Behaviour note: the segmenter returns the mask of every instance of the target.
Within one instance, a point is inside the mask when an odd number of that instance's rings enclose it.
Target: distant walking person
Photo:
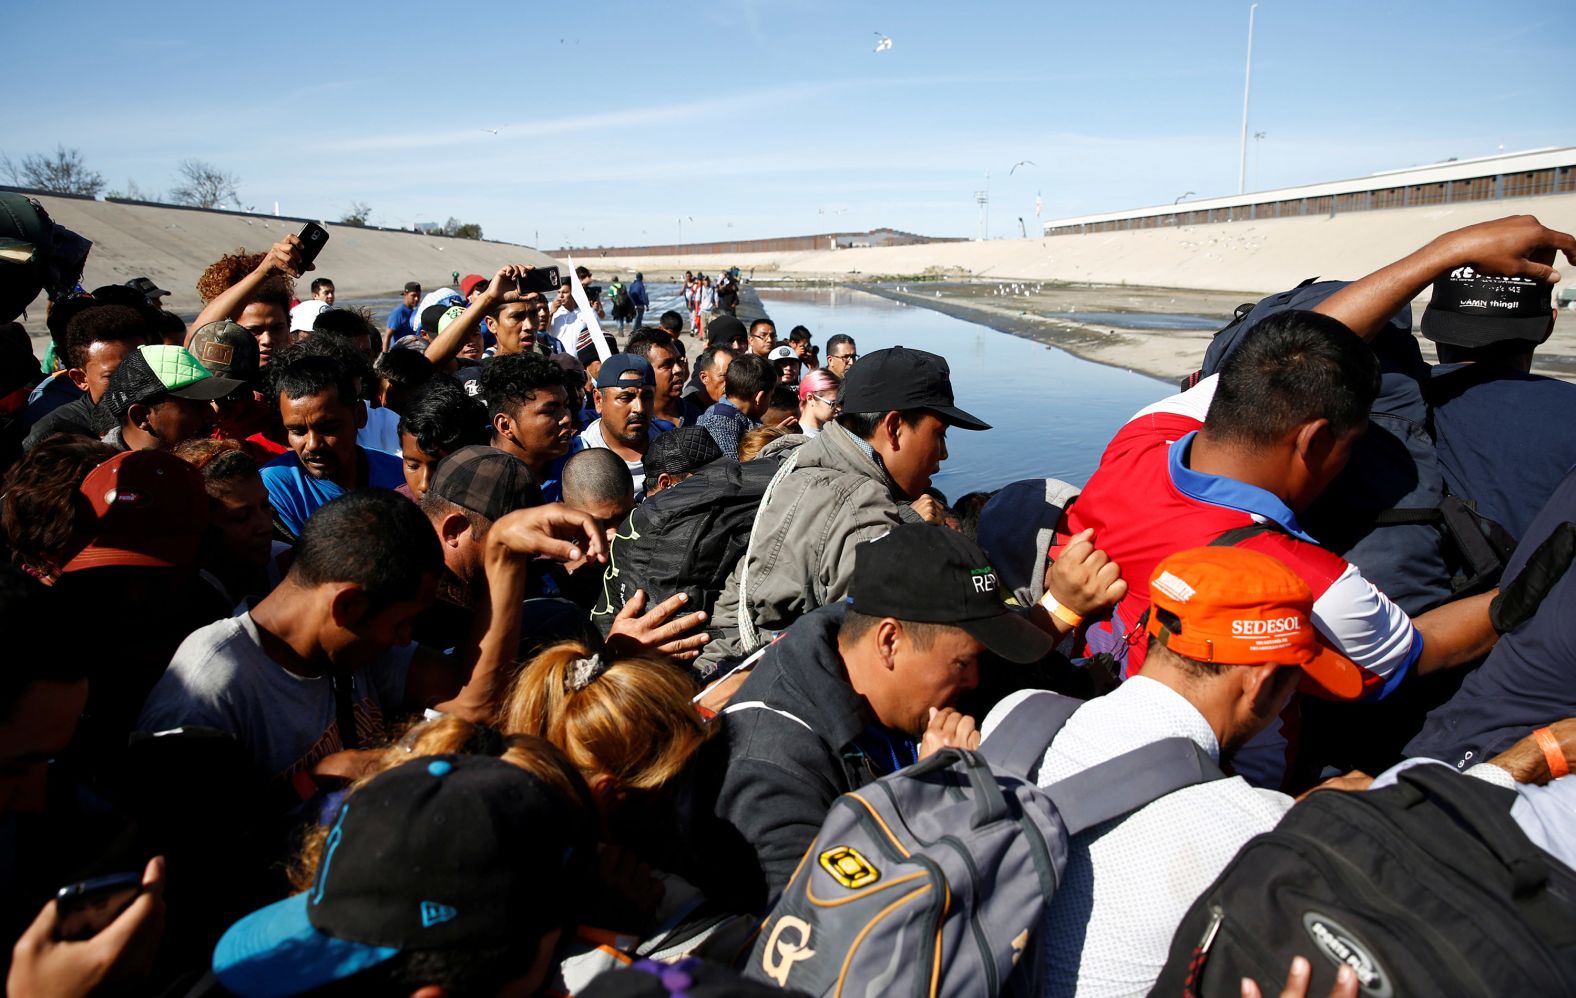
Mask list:
[[[710,278],[704,278],[697,299],[699,312],[700,332],[703,339],[706,330],[717,309],[717,295]]]
[[[643,273],[637,272],[632,283],[628,286],[628,296],[634,309],[633,326],[637,329],[641,327],[644,315],[649,306],[649,298],[643,280]]]

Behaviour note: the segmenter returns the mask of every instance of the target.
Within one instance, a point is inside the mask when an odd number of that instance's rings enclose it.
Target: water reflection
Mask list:
[[[861,355],[896,344],[933,351],[949,358],[958,405],[992,424],[993,429],[977,433],[954,429],[948,433],[949,458],[935,482],[952,500],[971,490],[993,488],[1021,478],[1052,475],[1081,485],[1097,466],[1102,449],[1127,418],[1144,406],[1176,391],[1174,385],[1138,374],[1082,360],[1061,350],[918,307],[909,306],[863,292],[833,287],[809,290],[762,290],[762,300],[782,335],[794,325],[805,324],[822,350],[828,337],[839,332],[854,337]]]

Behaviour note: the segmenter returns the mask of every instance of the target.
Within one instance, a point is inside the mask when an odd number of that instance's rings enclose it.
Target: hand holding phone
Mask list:
[[[137,879],[137,887],[127,907],[87,939],[76,941],[60,938],[61,894],[70,896],[69,909],[98,896],[100,900],[111,900],[90,881],[66,886],[45,906],[16,943],[6,983],[7,994],[47,995],[88,995],[107,982],[130,982],[146,977],[152,966],[164,928],[164,860],[156,856]],[[126,889],[122,881],[117,889]]]
[[[90,879],[60,887],[55,896],[57,914],[56,937],[66,941],[78,941],[90,938],[105,928],[130,906],[142,889],[142,875],[137,872],[125,872]]]
[[[516,273],[516,285],[522,294],[538,293],[545,294],[556,294],[561,284],[560,270],[556,265],[548,267],[520,267]]]
[[[298,235],[300,246],[297,252],[297,257],[302,273],[312,268],[314,262],[321,250],[328,240],[330,234],[322,227],[309,221]]]

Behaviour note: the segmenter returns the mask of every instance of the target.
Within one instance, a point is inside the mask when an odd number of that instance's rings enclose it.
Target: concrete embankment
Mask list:
[[[1448,230],[1510,214],[1531,213],[1555,229],[1576,230],[1576,196],[1570,194],[1344,214],[982,242],[941,243],[873,248],[711,256],[606,257],[606,265],[670,273],[690,269],[713,272],[735,264],[759,278],[771,275],[868,279],[925,275],[1046,281],[1267,293],[1289,287],[1307,277],[1353,278],[1381,267]],[[1576,268],[1565,267],[1567,279],[1576,279]]]
[[[94,242],[82,282],[87,289],[146,275],[171,293],[165,305],[181,313],[200,311],[201,305],[194,282],[213,261],[240,248],[260,253],[288,234],[300,232],[302,222],[275,217],[40,196],[40,200],[54,220]],[[509,244],[326,224],[331,238],[297,294],[306,298],[311,277],[323,275],[334,280],[339,297],[369,297],[394,293],[407,281],[416,280],[429,289],[450,284],[452,272],[492,274],[501,264],[513,262],[550,266],[555,260],[533,249]],[[44,304],[42,296],[29,311],[27,326],[32,334],[44,331]]]

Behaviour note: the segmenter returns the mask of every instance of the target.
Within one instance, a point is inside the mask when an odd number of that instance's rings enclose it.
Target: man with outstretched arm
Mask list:
[[[1125,676],[1137,673],[1144,659],[1140,619],[1151,603],[1147,580],[1160,560],[1179,549],[1231,542],[1276,556],[1304,577],[1315,595],[1313,618],[1324,639],[1358,666],[1346,687],[1329,692],[1344,699],[1387,696],[1407,676],[1472,662],[1487,652],[1497,637],[1488,619],[1489,594],[1448,604],[1412,620],[1344,559],[1322,548],[1297,519],[1344,466],[1351,446],[1364,429],[1379,382],[1378,364],[1365,343],[1395,311],[1442,273],[1469,263],[1482,272],[1551,279],[1553,250],[1576,253],[1576,241],[1523,215],[1454,231],[1328,298],[1314,311],[1288,311],[1272,317],[1248,333],[1220,372],[1189,390],[1143,409],[1113,438],[1083,493],[1068,513],[1068,533],[1093,527],[1105,552],[1121,564],[1131,588],[1110,617],[1086,630],[1086,650],[1112,654]],[[1285,740],[1274,726],[1238,756],[1238,770],[1260,785],[1279,786],[1287,766]]]

